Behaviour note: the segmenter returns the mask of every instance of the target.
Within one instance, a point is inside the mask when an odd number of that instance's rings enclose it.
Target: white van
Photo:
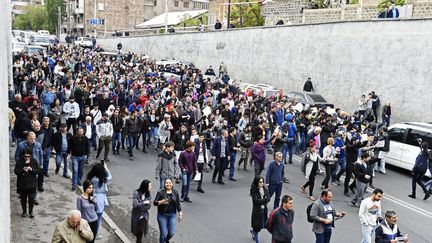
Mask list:
[[[419,138],[423,141],[429,143],[430,149],[432,145],[432,123],[414,122],[409,122],[407,123],[399,123],[393,125],[388,128],[388,132],[390,140],[390,150],[386,158],[386,163],[408,170],[412,170],[415,163],[416,158],[420,151],[418,140]],[[429,169],[426,175],[431,178],[431,175]]]

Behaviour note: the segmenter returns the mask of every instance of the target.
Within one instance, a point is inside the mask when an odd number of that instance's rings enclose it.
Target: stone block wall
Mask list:
[[[419,18],[428,17],[432,17],[432,2],[418,2],[413,5],[413,17]]]
[[[329,22],[340,21],[342,18],[342,9],[336,8],[329,8],[331,9],[326,9],[308,10],[304,10],[304,14],[303,23],[307,24],[312,23],[318,23]]]
[[[376,4],[372,4],[370,5],[364,5],[361,10],[361,19],[365,20],[376,19],[379,13],[378,9]]]
[[[355,4],[351,4],[353,5],[345,5],[345,7],[343,9],[343,20],[357,20],[358,18],[359,5]]]
[[[272,2],[270,2],[264,5],[262,11],[262,15],[266,17],[266,21],[266,25],[274,25],[278,19],[283,19],[286,24],[289,20],[292,23],[301,23],[303,16],[302,12],[306,9],[312,8],[310,2],[306,0],[275,0]]]

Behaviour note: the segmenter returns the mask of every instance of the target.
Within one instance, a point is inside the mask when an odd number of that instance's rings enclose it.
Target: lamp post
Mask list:
[[[230,22],[231,8],[231,0],[228,0],[228,7],[227,22],[227,29],[231,28],[230,27]]]

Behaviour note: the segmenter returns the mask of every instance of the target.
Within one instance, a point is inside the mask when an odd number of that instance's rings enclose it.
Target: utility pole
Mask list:
[[[57,31],[57,37],[60,41],[61,27],[61,8],[59,5],[58,10],[58,15],[57,26],[58,24]]]
[[[94,21],[96,21],[97,7],[97,0],[94,0],[94,10],[93,17]],[[94,31],[93,36],[96,37],[96,24],[94,24]]]
[[[165,33],[168,33],[168,0],[165,0]]]
[[[230,27],[230,22],[231,8],[231,0],[228,0],[228,7],[227,22],[227,29],[231,28]]]

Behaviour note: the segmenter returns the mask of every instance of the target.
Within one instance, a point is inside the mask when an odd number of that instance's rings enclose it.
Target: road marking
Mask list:
[[[406,208],[415,212],[430,219],[432,219],[432,212],[430,212],[426,210],[409,203],[406,202],[391,195],[387,193],[384,193],[384,199],[388,200],[402,207]],[[374,190],[369,187],[368,186],[367,191],[370,193],[374,192],[372,191]],[[300,161],[301,161],[299,156],[295,155],[296,156],[292,156]],[[341,179],[345,179],[345,176],[341,176]]]

